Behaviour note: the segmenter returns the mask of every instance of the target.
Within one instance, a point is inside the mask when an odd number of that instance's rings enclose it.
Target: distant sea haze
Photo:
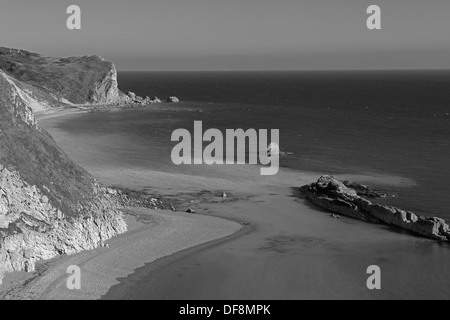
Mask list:
[[[308,71],[304,72],[120,72],[118,81],[121,91],[132,91],[141,96],[157,96],[162,99],[174,95],[184,102],[177,107],[191,110],[193,112],[159,111],[146,110],[137,113],[125,111],[118,115],[113,113],[100,115],[108,123],[108,127],[92,125],[96,117],[91,115],[88,122],[70,125],[73,131],[86,130],[96,134],[112,131],[116,134],[136,137],[134,145],[123,145],[131,165],[148,166],[170,171],[183,169],[174,167],[170,159],[170,153],[174,143],[170,142],[171,133],[178,128],[193,129],[194,120],[203,120],[204,130],[215,127],[221,130],[243,128],[280,129],[280,151],[289,153],[281,158],[281,165],[295,170],[341,175],[363,182],[395,196],[381,201],[430,216],[437,216],[450,219],[448,190],[450,186],[450,71],[394,71],[318,72]]]

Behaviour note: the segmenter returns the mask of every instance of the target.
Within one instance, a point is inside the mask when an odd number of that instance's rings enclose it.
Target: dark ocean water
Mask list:
[[[282,151],[293,153],[281,158],[281,165],[298,170],[337,174],[353,174],[357,176],[365,175],[378,178],[366,180],[397,197],[382,201],[428,215],[437,215],[450,219],[450,168],[450,71],[360,71],[354,72],[131,72],[119,73],[120,90],[164,98],[175,95],[185,102],[177,107],[194,111],[178,113],[174,111],[142,112],[139,117],[126,112],[121,115],[111,115],[121,121],[128,116],[133,118],[133,130],[136,135],[162,141],[160,153],[167,159],[171,149],[170,134],[176,128],[193,129],[193,120],[202,120],[204,128],[233,129],[263,128],[270,129],[280,129],[280,146]]]

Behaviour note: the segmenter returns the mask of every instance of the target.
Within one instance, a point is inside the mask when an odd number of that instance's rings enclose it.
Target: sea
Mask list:
[[[150,167],[170,171],[183,171],[183,167],[173,165],[170,155],[175,143],[170,140],[174,129],[183,128],[193,132],[194,121],[202,121],[204,131],[210,128],[217,128],[225,134],[225,129],[279,129],[281,156],[280,165],[289,169],[323,174],[346,175],[390,195],[381,202],[429,216],[437,216],[450,219],[450,71],[316,71],[282,72],[118,72],[119,87],[123,92],[131,91],[142,96],[157,96],[163,101],[170,96],[177,96],[183,102],[179,104],[163,104],[159,107],[142,109],[137,113],[132,110],[102,114],[90,114],[74,119],[64,127],[69,130],[99,135],[108,133],[130,137],[117,156],[127,160],[131,166]]]
[[[116,136],[117,148],[108,151],[111,157],[108,161],[132,167],[147,168],[170,172],[202,174],[202,169],[195,170],[194,166],[174,166],[171,157],[172,148],[179,142],[171,142],[172,132],[180,127],[193,133],[194,121],[202,121],[203,129],[216,128],[225,134],[225,129],[280,129],[279,143],[281,152],[280,166],[291,170],[343,176],[387,193],[390,197],[378,200],[382,203],[399,207],[426,216],[437,216],[450,220],[450,78],[450,71],[312,71],[290,72],[224,72],[118,72],[119,87],[123,92],[131,91],[141,96],[157,96],[163,101],[170,96],[177,96],[182,103],[164,103],[146,108],[103,113],[87,113],[81,116],[69,117],[62,127],[70,134],[84,134],[88,136]]]

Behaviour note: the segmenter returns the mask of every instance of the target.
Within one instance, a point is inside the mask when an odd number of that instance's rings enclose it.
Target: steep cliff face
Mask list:
[[[62,254],[70,255],[85,250],[90,250],[103,245],[106,240],[126,231],[127,227],[117,206],[117,201],[114,196],[98,185],[94,185],[94,197],[88,202],[80,203],[75,213],[67,216],[50,201],[43,191],[23,180],[19,173],[0,167],[0,280],[5,272],[20,271],[32,272],[35,268],[35,261],[49,259]]]
[[[28,90],[30,85],[0,70],[0,282],[5,272],[22,270],[29,271],[34,270],[35,262],[41,259],[48,259],[60,254],[69,254],[97,247],[113,236],[126,231],[126,226],[119,208],[117,193],[98,185],[94,178],[67,157],[48,134],[37,126],[33,113],[34,109],[43,110],[42,101],[52,106],[53,101],[44,100],[50,96],[56,96],[56,92],[49,93],[44,91]],[[96,99],[114,99],[113,82],[107,91],[108,80],[98,87],[106,91],[98,95]],[[95,77],[93,73],[89,78],[108,79],[111,75],[102,74]],[[37,80],[41,75],[34,75]]]
[[[35,112],[58,107],[68,104],[105,104],[125,102],[129,99],[118,89],[117,72],[114,64],[98,56],[92,56],[61,58],[44,57],[38,54],[25,51],[5,48],[0,48],[0,69],[14,80],[16,84],[34,100],[39,102],[32,106]]]
[[[417,215],[410,211],[406,211],[395,207],[376,204],[358,195],[357,191],[345,185],[356,185],[348,182],[343,183],[330,176],[322,176],[317,182],[300,188],[307,198],[317,205],[330,211],[363,221],[386,224],[395,226],[420,236],[440,241],[450,241],[450,227],[443,219],[436,217],[429,218]]]
[[[15,84],[14,80],[2,71],[0,69],[0,100],[4,108],[8,109],[11,114],[18,118],[22,120],[26,123],[32,126],[36,126],[36,122],[34,118],[33,111],[33,106],[38,109],[38,102],[31,98],[22,90]]]
[[[114,103],[119,101],[123,101],[127,99],[118,89],[117,72],[115,67],[111,62],[110,70],[106,73],[104,77],[93,83],[91,88],[89,100],[95,103]]]

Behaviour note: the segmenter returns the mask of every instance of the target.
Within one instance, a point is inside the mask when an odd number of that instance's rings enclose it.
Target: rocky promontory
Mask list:
[[[122,95],[117,88],[115,69],[112,64],[97,57],[67,58],[68,59],[46,58],[25,51],[0,48],[0,283],[5,272],[18,271],[33,271],[37,260],[52,258],[62,254],[70,254],[102,246],[107,239],[126,231],[127,227],[120,210],[121,198],[117,191],[100,186],[92,176],[70,159],[57,145],[51,136],[39,127],[34,117],[34,112],[50,109],[63,103],[88,103],[120,100]]]
[[[353,186],[358,187],[358,185],[347,181],[344,183],[330,176],[322,176],[317,182],[301,187],[300,190],[305,194],[306,198],[310,200],[315,204],[332,212],[367,222],[380,223],[395,226],[420,236],[440,241],[450,241],[450,228],[446,221],[440,218],[434,217],[431,218],[418,215],[410,211],[406,211],[395,207],[376,204],[358,195],[368,190],[370,190],[369,196],[373,195],[373,191],[364,186],[357,191],[347,186]]]
[[[32,108],[34,112],[44,111],[66,105],[91,104],[112,104],[129,102],[129,98],[118,89],[117,72],[113,63],[95,55],[91,56],[59,58],[47,57],[27,51],[0,47],[0,70],[12,79],[17,86],[24,92],[29,100],[33,100]]]

